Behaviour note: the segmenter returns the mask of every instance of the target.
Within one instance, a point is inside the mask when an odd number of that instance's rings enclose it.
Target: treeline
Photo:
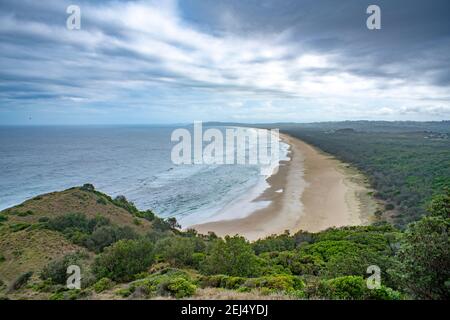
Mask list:
[[[450,140],[448,134],[450,130],[450,121],[424,123],[412,122],[371,122],[361,121],[355,122],[279,125],[281,132],[287,133],[319,148],[354,166],[366,174],[372,186],[376,191],[374,196],[387,202],[383,213],[385,217],[393,218],[396,225],[402,228],[426,214],[426,204],[432,196],[443,192],[444,188],[450,187]],[[410,131],[419,129],[422,131]]]
[[[146,235],[138,235],[129,231],[117,230],[111,234],[121,234],[126,236],[98,242],[98,236],[92,236],[106,227],[119,228],[101,219],[87,219],[81,215],[50,219],[40,226],[50,228],[64,234],[75,243],[80,243],[79,237],[72,237],[77,231],[88,236],[81,242],[89,251],[69,254],[48,264],[39,275],[40,280],[27,285],[31,290],[48,293],[51,299],[79,299],[106,292],[120,297],[135,298],[150,298],[156,296],[168,296],[182,298],[194,295],[201,288],[220,288],[242,292],[254,292],[260,295],[282,294],[295,298],[322,299],[402,299],[407,298],[430,299],[449,299],[450,257],[449,251],[450,203],[450,193],[447,189],[445,194],[435,196],[428,207],[429,214],[401,231],[386,223],[370,226],[334,228],[318,233],[299,232],[293,235],[286,233],[250,243],[240,236],[220,238],[211,233],[207,235],[199,235],[193,230],[182,232],[176,229],[176,223],[167,224],[168,228],[152,228]],[[67,266],[75,264],[82,267],[82,290],[68,290],[65,286]],[[376,266],[381,272],[381,284],[373,290],[367,287],[368,266]],[[19,277],[20,286],[27,282],[30,274]],[[98,245],[91,246],[92,241]]]

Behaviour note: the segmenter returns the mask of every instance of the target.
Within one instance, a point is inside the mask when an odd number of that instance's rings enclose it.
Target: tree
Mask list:
[[[173,229],[181,228],[181,227],[180,223],[179,225],[175,217],[171,217],[167,219],[167,222],[172,230]]]
[[[153,244],[148,240],[143,239],[139,240],[120,240],[113,245],[105,249],[103,253],[96,257],[93,267],[93,271],[98,279],[106,277],[116,281],[128,281],[132,280],[135,274],[145,271],[152,263],[154,259],[153,252]]]
[[[120,227],[109,225],[111,226],[105,225],[107,226],[102,226],[94,230],[92,234],[85,239],[85,244],[88,249],[96,252],[100,252],[106,247],[122,239],[135,239],[139,236],[128,226]]]
[[[448,215],[449,197],[437,196],[432,201],[430,207],[431,216],[424,217],[420,221],[410,224],[406,231],[397,257],[399,262],[398,266],[393,272],[402,287],[406,288],[414,297],[421,299],[449,299],[450,293],[448,282],[450,278],[450,243],[449,239],[450,221]]]
[[[440,216],[444,218],[450,218],[450,188],[445,188],[444,192],[446,192],[444,194],[436,195],[431,201],[428,207],[428,211],[434,216]]]
[[[197,238],[191,238],[175,236],[176,237],[167,237],[158,241],[155,247],[155,254],[163,259],[168,262],[176,266],[192,265],[193,261],[193,255],[195,251],[196,247]]]
[[[214,241],[209,249],[209,252],[205,260],[203,267],[205,272],[209,274],[224,274],[232,276],[251,277],[258,276],[260,272],[260,267],[258,263],[258,259],[255,254],[250,244],[243,237],[237,236],[232,237],[226,236],[224,240],[220,238]]]

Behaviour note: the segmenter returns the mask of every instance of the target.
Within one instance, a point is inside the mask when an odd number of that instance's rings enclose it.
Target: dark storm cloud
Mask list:
[[[8,85],[0,85],[0,105],[12,109],[26,100],[71,106],[75,102],[105,108],[120,103],[127,106],[148,104],[150,111],[163,105],[176,109],[172,97],[178,97],[183,104],[179,110],[197,110],[198,101],[245,106],[247,101],[256,101],[273,112],[272,101],[279,104],[280,116],[293,109],[292,105],[315,104],[318,111],[336,115],[344,112],[336,106],[348,105],[345,115],[377,115],[364,109],[368,101],[385,109],[378,114],[395,114],[397,103],[407,109],[398,110],[398,114],[412,114],[404,110],[421,110],[446,117],[450,114],[448,95],[450,83],[450,23],[448,17],[450,2],[443,0],[426,1],[306,0],[259,0],[107,1],[77,1],[82,9],[82,30],[68,31],[65,26],[69,1],[17,1],[5,0],[0,3],[0,77]],[[366,9],[371,3],[381,6],[382,30],[371,31],[366,28]]]

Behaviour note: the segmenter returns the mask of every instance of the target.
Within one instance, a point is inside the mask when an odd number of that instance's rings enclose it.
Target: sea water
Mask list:
[[[5,209],[40,194],[61,190],[91,182],[99,190],[112,196],[123,195],[141,210],[150,209],[162,217],[176,217],[184,227],[194,224],[221,219],[230,219],[247,215],[256,208],[268,203],[252,201],[268,186],[265,180],[268,176],[262,176],[260,165],[174,165],[171,159],[171,151],[176,142],[171,142],[171,133],[178,127],[170,126],[0,126],[0,209]],[[281,159],[287,159],[288,145],[280,143]]]

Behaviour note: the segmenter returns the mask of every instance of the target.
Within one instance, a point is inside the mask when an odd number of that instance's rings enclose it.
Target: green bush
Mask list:
[[[198,249],[202,247],[203,242],[197,238],[174,236],[162,239],[157,242],[155,246],[155,254],[159,257],[165,261],[170,263],[175,266],[194,266],[194,259],[193,255]]]
[[[196,290],[196,288],[190,276],[186,272],[176,269],[170,269],[170,268],[148,276],[144,278],[131,283],[126,293],[129,295],[137,291],[142,292],[147,296],[172,296],[178,298],[182,298],[190,296],[194,294]]]
[[[282,292],[289,293],[302,290],[306,286],[302,279],[297,276],[285,275],[276,275],[272,276],[268,276],[257,278],[249,278],[243,285],[250,288],[264,288],[272,291],[273,292]]]
[[[85,254],[78,252],[76,253],[71,253],[66,255],[61,258],[52,261],[43,268],[40,274],[40,278],[43,280],[48,280],[55,284],[65,285],[68,277],[67,268],[71,265],[78,265],[82,270],[82,286],[84,287],[87,285],[85,280],[86,276],[83,274],[83,270],[82,266],[84,263],[82,261],[88,257]]]
[[[104,225],[94,230],[91,235],[87,236],[83,241],[85,245],[88,249],[97,253],[102,251],[106,247],[120,240],[125,239],[135,239],[139,237],[131,228],[127,226],[123,227],[119,227],[110,225]]]
[[[177,278],[172,279],[168,282],[167,287],[168,291],[170,291],[171,295],[175,296],[177,298],[183,298],[191,296],[195,293],[196,289],[196,286],[187,280],[181,277],[177,277]]]
[[[147,240],[142,239],[140,240],[120,240],[111,246],[106,248],[103,253],[97,256],[93,265],[93,271],[97,278],[101,278],[106,277],[119,282],[131,281],[136,273],[137,274],[147,269],[151,265],[154,260],[153,249],[153,243]]]
[[[232,276],[239,276],[243,277],[252,276],[258,276],[262,272],[256,256],[250,244],[243,237],[237,236],[232,237],[226,236],[224,240],[219,238],[213,241],[204,260],[202,268],[205,273],[210,274],[224,274]]]
[[[93,285],[94,291],[98,293],[100,293],[106,290],[110,289],[114,286],[114,282],[108,278],[102,278]]]
[[[391,273],[397,280],[400,286],[406,289],[414,298],[423,299],[448,299],[450,296],[450,288],[447,283],[450,278],[450,240],[449,236],[450,230],[450,219],[439,216],[429,216],[423,218],[419,221],[410,225],[404,235],[397,257],[398,263]]]
[[[149,221],[153,221],[155,219],[155,215],[151,210],[147,210],[145,211],[140,211],[135,215],[141,218],[145,219]]]
[[[23,222],[20,222],[12,224],[9,226],[12,232],[16,232],[27,229],[28,228],[32,225],[31,224]]]
[[[2,214],[0,214],[0,222],[4,222],[8,220],[8,217],[6,215]]]
[[[293,250],[296,246],[296,242],[294,238],[290,236],[288,231],[283,234],[277,236],[273,235],[266,238],[255,241],[252,245],[254,250],[256,254],[267,252]]]
[[[214,275],[210,276],[203,276],[200,280],[200,285],[203,287],[207,287],[224,288],[234,290],[240,290],[244,287],[246,291],[253,289],[264,289],[273,292],[277,292],[292,293],[303,290],[305,284],[301,277],[289,275],[277,275],[254,278],[235,277],[224,275]]]
[[[358,276],[345,276],[343,277],[336,278],[329,280],[323,280],[319,285],[318,292],[321,298],[326,298],[331,299],[360,300],[365,298],[367,289],[366,282],[362,277]]]
[[[85,184],[81,187],[80,188],[81,190],[91,192],[95,191],[95,189],[94,185],[87,183]]]
[[[113,203],[118,206],[121,207],[130,213],[134,215],[139,214],[139,210],[135,207],[134,203],[127,200],[125,196],[121,195],[120,195],[113,199]]]
[[[322,280],[319,285],[318,293],[321,298],[335,299],[356,300],[372,299],[381,300],[398,300],[402,298],[401,293],[390,288],[383,286],[377,289],[368,289],[365,279],[360,276],[345,276],[327,280]]]

